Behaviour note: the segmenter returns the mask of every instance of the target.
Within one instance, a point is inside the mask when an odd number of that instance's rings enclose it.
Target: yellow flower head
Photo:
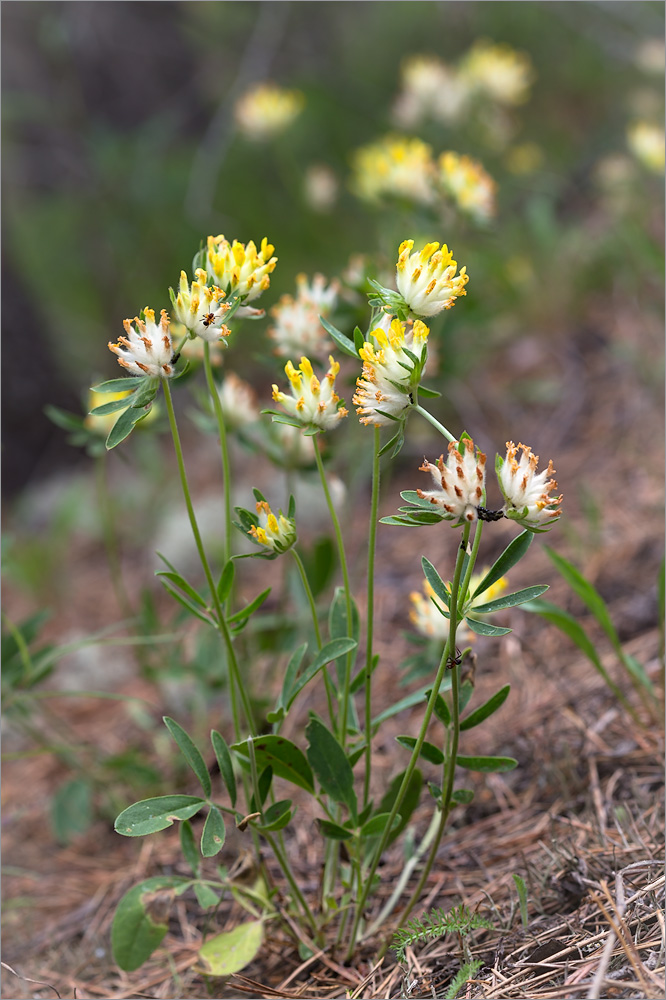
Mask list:
[[[297,91],[284,89],[272,83],[262,83],[253,87],[238,100],[235,107],[235,118],[240,131],[248,138],[255,141],[264,141],[284,131],[301,112],[305,103],[303,94]]]
[[[494,44],[486,40],[476,42],[461,62],[460,73],[472,89],[487,96],[501,104],[516,105],[523,103],[528,99],[530,87],[534,78],[534,71],[532,63],[528,55],[517,51],[505,44]]]
[[[327,357],[333,345],[320,322],[320,316],[327,317],[334,306],[337,296],[339,285],[334,281],[327,286],[325,277],[320,274],[315,275],[311,283],[303,273],[297,276],[297,296],[283,295],[278,303],[270,311],[276,322],[267,333],[276,343],[275,353],[285,357],[295,354],[305,354],[317,357]]]
[[[365,200],[376,202],[387,196],[398,197],[421,203],[430,204],[435,198],[434,178],[435,169],[430,146],[418,139],[389,135],[378,142],[358,149],[354,158],[355,176],[353,186],[356,193]]]
[[[216,237],[209,236],[207,241],[206,270],[208,279],[227,295],[235,293],[247,304],[261,295],[270,285],[270,276],[276,265],[278,257],[272,256],[274,248],[264,237],[259,250],[252,240],[246,245],[234,240],[231,245],[222,234]]]
[[[299,369],[295,369],[290,359],[287,363],[285,369],[291,388],[291,396],[286,395],[274,383],[272,396],[274,401],[280,403],[289,415],[295,418],[305,426],[313,426],[323,430],[331,430],[349,413],[343,406],[338,406],[342,401],[335,391],[335,379],[341,366],[329,356],[329,370],[321,381],[315,376],[311,363],[307,357],[302,357]]]
[[[469,97],[469,87],[456,71],[435,57],[417,55],[409,58],[403,63],[401,71],[402,88],[393,109],[393,116],[397,125],[410,128],[417,125],[426,117],[445,124],[452,124],[460,120],[464,113]]]
[[[412,312],[417,315],[430,317],[453,306],[457,298],[466,294],[465,287],[469,279],[464,266],[460,271],[456,277],[457,263],[445,243],[439,250],[439,242],[427,243],[420,251],[411,252],[414,245],[414,240],[405,240],[399,247],[396,281],[398,290]]]
[[[373,330],[359,352],[363,363],[362,375],[357,379],[356,390],[353,401],[362,424],[389,425],[395,419],[399,419],[412,404],[410,393],[418,384],[425,370],[426,356],[425,346],[430,329],[419,319],[412,325],[387,317],[384,327],[380,326]],[[419,364],[415,363],[407,351],[419,357]]]
[[[640,121],[631,125],[627,133],[627,140],[629,148],[640,163],[652,172],[663,175],[665,167],[665,133],[664,128],[644,121]]]
[[[259,524],[253,524],[248,533],[259,543],[279,553],[287,551],[297,540],[295,522],[283,515],[282,511],[275,515],[266,501],[257,501],[256,506]]]
[[[495,215],[496,208],[495,199],[497,184],[484,169],[481,164],[467,156],[448,151],[441,154],[438,160],[440,183],[445,192],[452,197],[457,207],[464,213],[479,221],[486,221]]]
[[[185,271],[181,271],[177,296],[170,288],[174,319],[192,333],[211,343],[222,341],[231,334],[229,328],[223,324],[223,320],[230,307],[224,302],[225,294],[220,288],[208,286],[206,271],[200,268],[195,271],[195,279],[190,286]]]

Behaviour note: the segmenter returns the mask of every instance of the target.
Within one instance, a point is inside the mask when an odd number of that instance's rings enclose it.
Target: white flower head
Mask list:
[[[307,427],[314,427],[324,431],[333,429],[348,413],[341,400],[335,391],[335,379],[341,367],[329,356],[329,370],[321,381],[315,376],[311,363],[307,357],[302,357],[298,371],[289,360],[284,369],[290,382],[291,396],[286,395],[274,383],[272,396],[273,400],[281,404],[288,414]]]
[[[357,379],[356,391],[353,400],[362,423],[383,426],[401,418],[413,402],[410,392],[417,387],[424,372],[427,356],[426,345],[429,329],[420,319],[411,325],[387,316],[371,333],[359,352],[363,365],[362,375]]]
[[[250,385],[241,379],[234,372],[228,372],[218,390],[222,410],[227,427],[234,429],[259,421],[259,413],[256,403],[255,395]]]
[[[646,168],[655,173],[664,174],[665,156],[665,132],[663,127],[644,121],[639,121],[632,124],[627,131],[627,140],[629,148],[634,155]]]
[[[456,71],[435,57],[425,56],[413,56],[406,60],[402,67],[402,89],[394,105],[393,118],[398,126],[411,127],[418,125],[423,119],[428,117],[445,124],[452,124],[460,119],[464,113],[470,94],[469,87]]]
[[[357,150],[354,159],[355,176],[354,183],[355,193],[366,201],[375,202],[387,196],[407,199],[412,202],[431,204],[435,199],[434,179],[435,171],[431,148],[419,139],[390,135],[377,142]]]
[[[469,279],[464,266],[460,271],[456,277],[457,263],[445,243],[439,250],[440,245],[436,242],[426,244],[420,251],[412,253],[414,240],[405,240],[399,247],[396,282],[400,293],[412,312],[419,316],[431,317],[453,306],[457,298],[466,294],[465,287]]]
[[[451,442],[448,447],[449,453],[445,464],[441,455],[436,465],[425,460],[419,471],[430,472],[436,489],[429,491],[416,490],[418,496],[429,501],[444,513],[444,518],[459,523],[472,522],[478,519],[478,509],[484,499],[486,455],[475,449],[472,439],[466,435],[462,435],[460,441]]]
[[[162,310],[159,324],[155,323],[155,311],[147,307],[143,311],[143,320],[136,316],[133,321],[127,319],[122,322],[127,336],[121,336],[116,344],[109,342],[108,348],[117,355],[119,364],[133,374],[140,376],[146,376],[166,378],[173,376],[175,369],[172,361],[173,347],[169,327],[170,321],[166,311]]]
[[[459,210],[477,221],[484,222],[495,216],[496,206],[495,201],[497,184],[484,169],[481,164],[467,156],[448,151],[441,154],[438,160],[440,172],[439,177],[443,190],[452,197]]]
[[[246,304],[258,298],[270,285],[270,276],[276,265],[278,257],[272,256],[274,248],[264,237],[258,250],[253,240],[246,245],[234,240],[231,245],[223,235],[208,237],[206,255],[206,270],[208,279],[227,295],[235,294]],[[244,314],[242,308],[238,314]]]
[[[254,141],[265,141],[284,131],[300,113],[305,103],[303,94],[298,91],[288,90],[271,83],[261,83],[254,86],[239,99],[234,110],[235,118],[240,131],[248,138]]]
[[[504,105],[517,105],[525,102],[529,96],[529,90],[534,78],[534,70],[530,57],[526,54],[515,50],[507,44],[494,44],[486,40],[478,40],[460,63],[459,71],[462,79],[466,81],[470,88]]]
[[[191,333],[211,343],[222,341],[231,334],[229,328],[224,325],[223,320],[230,307],[224,300],[226,295],[220,288],[208,286],[206,271],[200,268],[195,271],[195,278],[190,287],[185,270],[181,272],[177,295],[170,289],[174,319],[183,325]]]
[[[304,195],[306,203],[314,212],[327,213],[331,211],[338,197],[339,183],[335,174],[331,168],[324,164],[310,164],[305,173],[304,180]]]
[[[506,517],[516,521],[529,530],[535,531],[546,530],[554,524],[561,514],[562,495],[555,497],[548,495],[551,489],[557,489],[557,482],[551,478],[555,471],[551,460],[545,470],[537,474],[539,457],[533,454],[529,447],[520,443],[516,446],[513,442],[507,442],[507,452],[505,460],[498,455],[496,461],[496,470],[500,487],[505,500],[504,513]],[[522,449],[522,455],[517,459],[518,451]]]
[[[274,552],[280,554],[288,550],[297,540],[295,521],[284,516],[281,510],[275,515],[266,501],[257,501],[256,508],[259,524],[252,524],[248,532],[258,543],[269,548]]]
[[[267,333],[276,342],[276,353],[284,357],[289,357],[295,354],[318,357],[327,357],[333,345],[320,322],[320,316],[328,317],[336,302],[338,290],[338,282],[332,282],[326,288],[326,280],[323,275],[317,273],[310,284],[304,273],[297,276],[297,296],[283,295],[278,304],[270,310],[276,322]]]

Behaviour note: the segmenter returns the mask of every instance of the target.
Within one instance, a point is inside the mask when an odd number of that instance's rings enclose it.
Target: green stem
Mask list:
[[[219,629],[226,647],[231,679],[231,697],[236,741],[241,738],[241,730],[236,698],[236,688],[239,693],[250,732],[256,736],[256,730],[252,710],[246,688],[242,683],[230,633],[218,595],[204,547],[193,506],[184,464],[184,459],[174,409],[170,386],[167,379],[163,380],[165,402],[177,460],[182,489],[192,532],[213,602]]]
[[[427,705],[423,721],[412,754],[390,814],[382,837],[377,846],[371,866],[366,876],[364,888],[356,908],[355,918],[351,933],[347,958],[352,959],[360,923],[378,864],[387,845],[394,820],[398,813],[416,767],[434,709],[437,696],[446,672],[449,657],[455,654],[455,639],[457,604],[457,598],[471,527],[469,523],[464,526],[461,544],[458,550],[453,581],[451,588],[451,626],[448,640],[443,652]]]
[[[226,426],[219,394],[213,375],[210,357],[210,345],[208,341],[204,341],[204,367],[206,380],[209,392],[213,405],[218,425],[223,473],[224,509],[224,521],[225,525],[224,538],[224,562],[231,557],[232,518],[231,513],[231,477],[228,444]]]
[[[290,550],[298,568],[302,583],[309,605],[318,649],[322,649],[322,641],[315,602],[303,563],[296,549],[294,547]],[[326,664],[322,669],[323,674],[331,725],[335,726],[335,713],[333,701],[333,692]]]
[[[368,803],[370,792],[372,760],[371,747],[372,725],[372,672],[374,625],[374,572],[380,477],[380,428],[374,426],[374,439],[371,506],[368,537],[366,649],[365,696],[365,714],[366,764],[365,768],[363,804],[364,808]]]
[[[322,459],[316,439],[314,445],[315,456],[322,485],[335,533],[344,585],[348,637],[353,638],[353,622],[352,601],[348,569],[343,538],[337,514],[329,490]],[[351,676],[353,657],[353,650],[347,654],[339,720],[339,731],[338,735],[342,746],[346,746],[348,709],[350,697]]]
[[[425,418],[429,422],[450,442],[454,442],[458,440],[449,432],[447,428],[443,425],[418,403],[417,403],[413,406],[413,410],[417,412]]]

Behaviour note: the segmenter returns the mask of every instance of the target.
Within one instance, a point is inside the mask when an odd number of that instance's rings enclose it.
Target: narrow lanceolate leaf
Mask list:
[[[492,625],[467,616],[464,620],[472,631],[479,635],[488,636],[498,636],[505,635],[511,632],[511,629]]]
[[[283,778],[310,792],[314,792],[314,779],[312,770],[305,756],[297,746],[288,740],[278,735],[267,735],[254,738],[253,743],[258,772],[262,772],[267,767],[271,767],[275,776]],[[243,757],[249,757],[248,744],[244,741],[231,746],[233,750]]]
[[[444,755],[440,748],[431,743],[424,741],[420,749],[419,754],[422,758],[436,765],[441,765],[444,759]],[[418,739],[408,736],[399,736],[395,738],[399,744],[408,749],[414,749]]]
[[[93,408],[89,413],[93,416],[101,416],[110,414],[117,411],[126,409],[134,403],[134,395],[130,395],[112,401]]]
[[[460,730],[466,730],[475,727],[499,709],[506,699],[510,691],[510,685],[504,685],[499,691],[463,720],[460,724]]]
[[[204,609],[208,608],[206,603],[199,593],[179,574],[175,572],[165,571],[158,571],[155,575],[161,578],[168,580],[187,594],[192,601]]]
[[[263,941],[263,924],[260,919],[241,924],[232,930],[217,935],[207,940],[199,949],[199,958],[202,964],[202,971],[208,976],[228,976],[239,971],[251,962],[260,951]]]
[[[193,615],[209,625],[215,624],[211,618],[202,610],[200,606],[196,604],[178,590],[163,581],[162,582],[165,589],[170,595]]]
[[[347,806],[353,819],[357,816],[357,804],[353,786],[353,771],[344,750],[335,737],[318,719],[311,719],[306,728],[306,735],[309,745],[307,753],[308,760],[324,793],[330,796],[334,801]]]
[[[188,885],[188,880],[174,877],[157,876],[146,880],[130,889],[122,898],[116,910],[111,931],[111,942],[114,961],[124,971],[134,971],[146,961],[161,942],[167,932],[170,903],[178,888]]]
[[[435,594],[444,604],[449,609],[450,594],[446,585],[433,565],[426,557],[421,557],[422,568],[426,579],[432,588]]]
[[[436,700],[434,708],[434,714],[443,724],[447,728],[451,725],[452,719],[448,705],[441,695],[442,694],[438,694]],[[429,699],[431,692],[429,689],[426,694]]]
[[[285,827],[291,820],[296,810],[292,808],[292,800],[281,800],[274,803],[265,811],[261,822],[256,824],[256,828],[262,832],[275,832]]]
[[[225,838],[225,829],[223,817],[221,813],[215,806],[211,806],[205,822],[201,837],[200,848],[203,857],[213,857],[220,851],[224,844]]]
[[[102,394],[136,390],[139,386],[143,379],[136,377],[126,377],[106,381],[90,388],[94,391]]]
[[[532,541],[533,533],[525,531],[512,540],[484,577],[471,596],[473,598],[483,593],[494,583],[502,577],[524,556]]]
[[[121,415],[115,423],[108,435],[105,444],[106,450],[111,450],[128,437],[137,423],[148,415],[149,409],[136,409],[130,405]]]
[[[285,671],[282,689],[275,709],[284,708],[289,700],[304,656],[308,647],[308,643],[304,643],[296,649],[290,658]]]
[[[233,583],[235,572],[235,565],[233,560],[229,559],[223,568],[217,587],[217,594],[219,601],[223,604],[229,596]]]
[[[474,771],[485,772],[504,772],[512,770],[518,765],[518,761],[512,757],[488,756],[467,756],[457,755],[456,762],[460,767]]]
[[[196,845],[192,826],[189,820],[184,820],[180,825],[179,829],[181,850],[186,861],[195,876],[199,877],[200,867],[200,857],[198,849]]]
[[[374,730],[387,719],[397,714],[403,710],[412,707],[422,701],[426,693],[432,688],[425,686],[408,695],[383,711],[372,720],[372,726]],[[450,673],[445,677],[440,688],[442,692],[450,689],[452,684]]]
[[[262,605],[272,591],[270,587],[263,591],[249,603],[227,619],[228,624],[243,622],[250,618],[253,613]]]
[[[236,803],[236,783],[230,751],[224,739],[218,731],[212,729],[211,734],[211,742],[215,753],[219,768],[230,798],[233,807]]]
[[[212,789],[211,779],[204,760],[200,752],[185,730],[174,720],[169,717],[163,717],[163,721],[169,730],[184,757],[194,772],[202,787],[206,796],[210,796]]]
[[[536,599],[548,589],[548,585],[537,585],[506,595],[482,605],[474,605],[474,614],[487,614],[502,610],[523,604],[528,601]]]
[[[320,650],[312,664],[294,681],[285,707],[289,709],[300,692],[316,675],[326,664],[356,648],[357,644],[356,640],[347,638],[332,639]]]
[[[186,795],[168,795],[142,800],[133,804],[123,811],[116,819],[114,828],[117,833],[126,836],[145,836],[167,828],[177,821],[188,819],[197,813],[205,803],[205,799]]]
[[[335,327],[324,317],[320,317],[320,322],[324,328],[332,338],[340,350],[347,355],[358,359],[358,352],[353,341]]]
[[[353,835],[352,831],[326,819],[318,818],[315,821],[321,833],[329,839],[342,841],[351,839]]]
[[[383,834],[388,824],[390,813],[385,811],[385,813],[375,814],[362,826],[361,833],[362,838],[377,836]],[[393,820],[392,831],[396,830],[400,824],[401,820],[400,815],[397,813]]]

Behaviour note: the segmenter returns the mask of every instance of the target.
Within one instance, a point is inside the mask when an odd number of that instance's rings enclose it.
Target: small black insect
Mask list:
[[[455,666],[461,665],[462,661],[462,653],[458,647],[456,647],[455,656],[448,656],[446,664],[447,668],[451,669]]]
[[[494,511],[480,506],[477,508],[479,520],[489,522],[498,521],[504,517],[504,513],[502,509],[496,510]]]
[[[173,354],[170,360],[170,364],[175,365],[179,359],[181,351],[178,352]]]
[[[205,316],[203,320],[203,324],[206,328],[210,326],[214,321],[215,317],[214,313],[210,312]]]

